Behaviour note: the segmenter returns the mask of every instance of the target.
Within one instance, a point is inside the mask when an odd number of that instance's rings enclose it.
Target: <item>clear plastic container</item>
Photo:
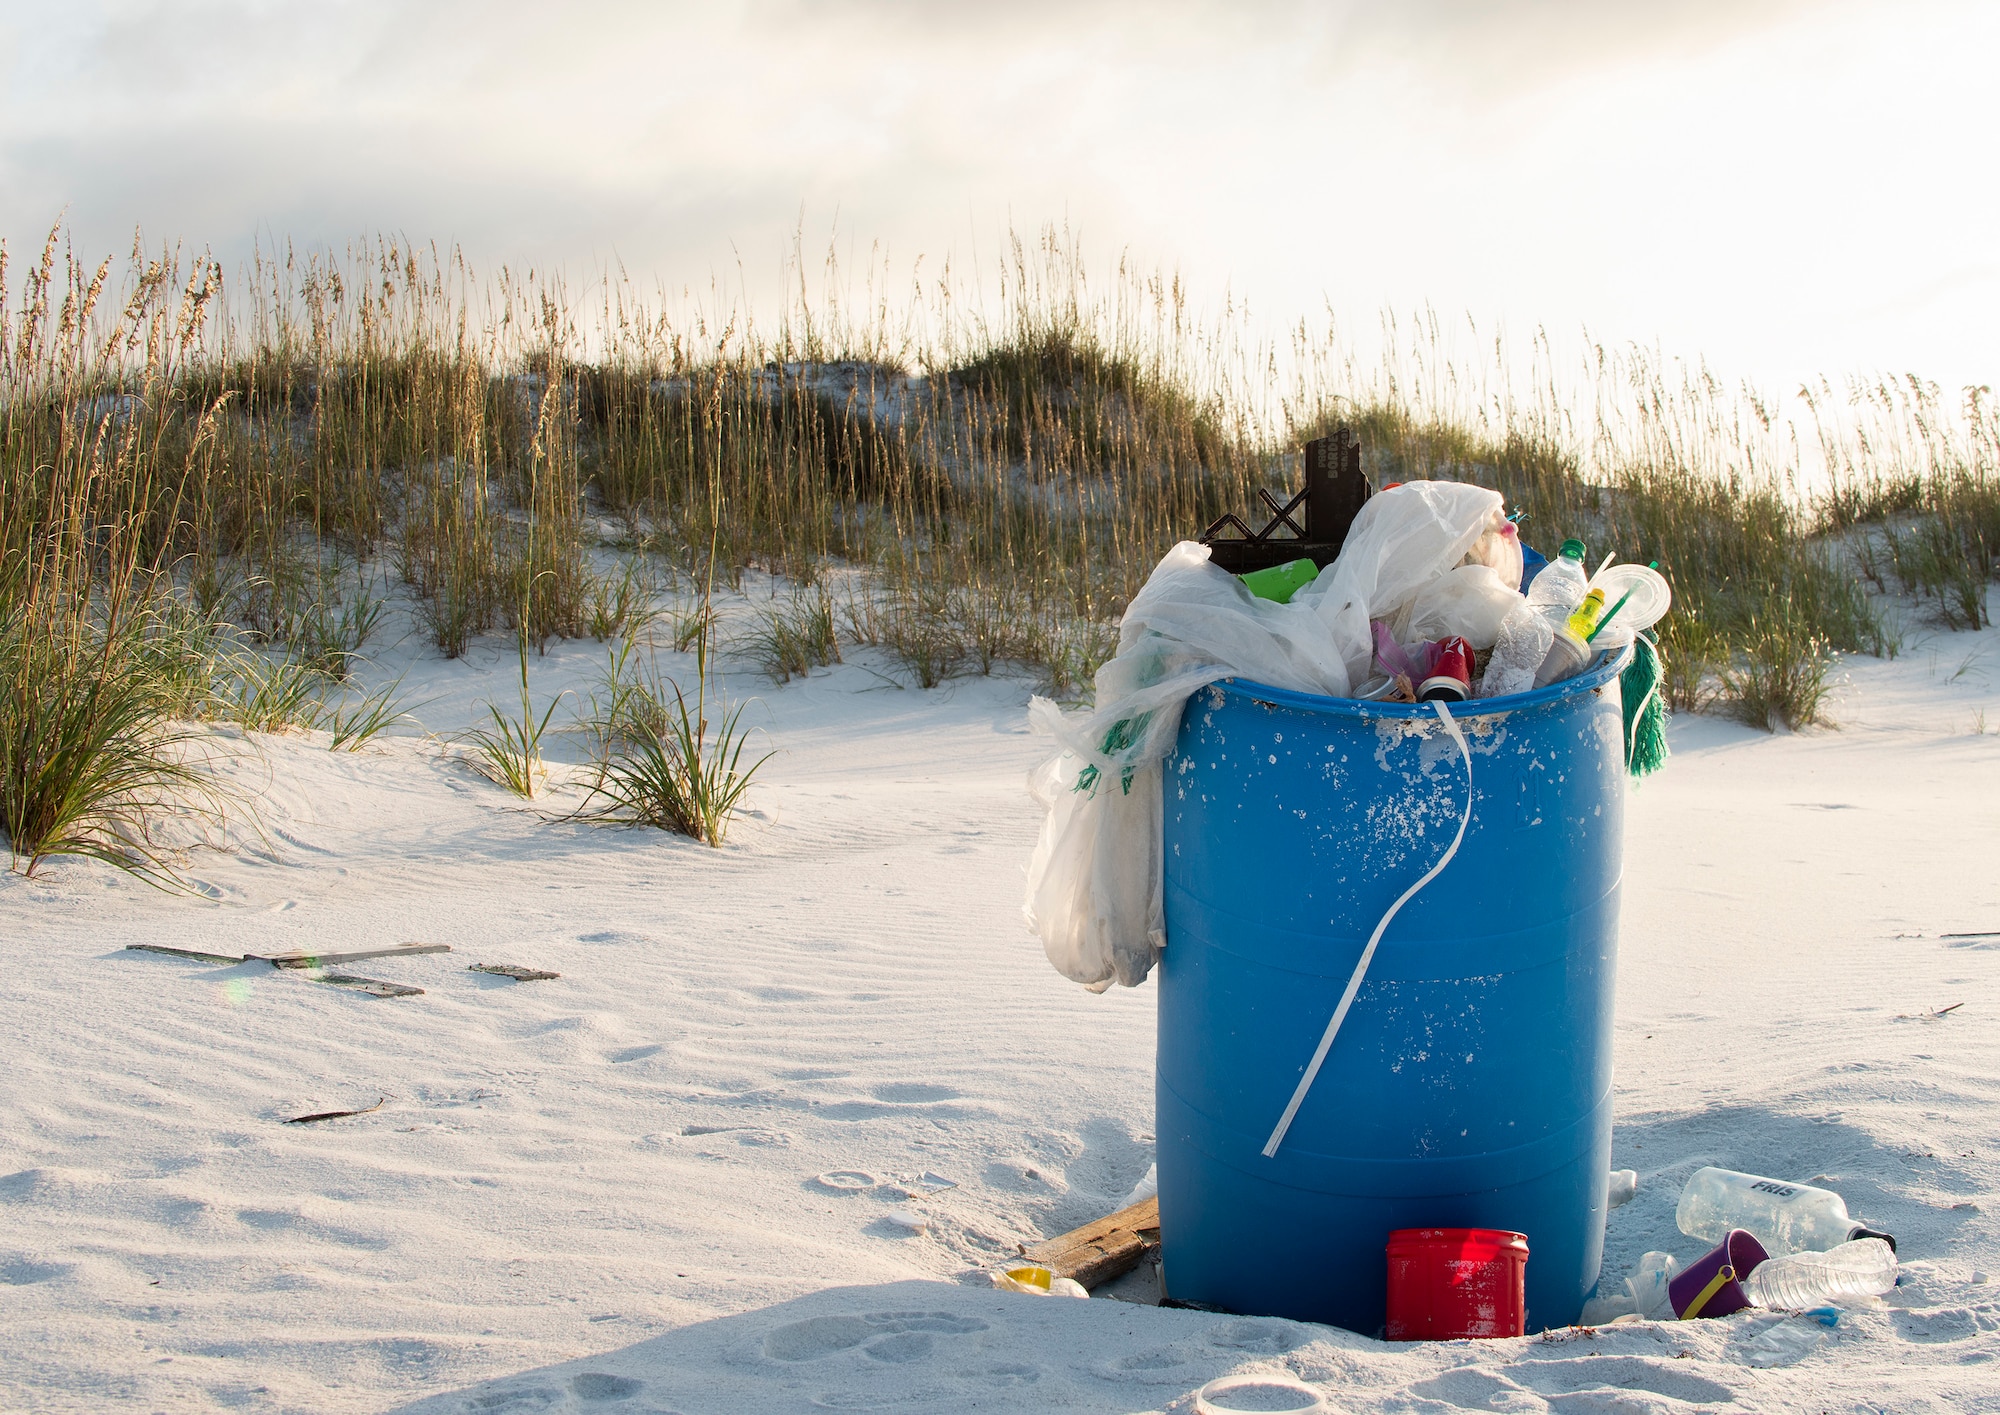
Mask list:
[[[1534,677],[1534,686],[1542,687],[1568,679],[1583,669],[1593,657],[1593,652],[1584,641],[1564,626],[1556,629],[1552,636],[1550,646]]]
[[[1527,600],[1530,608],[1559,622],[1565,621],[1584,600],[1589,578],[1584,566],[1585,546],[1579,539],[1565,540],[1558,556],[1552,560],[1536,575],[1527,592]]]
[[[1742,1281],[1746,1295],[1760,1307],[1784,1310],[1804,1310],[1832,1302],[1884,1293],[1895,1287],[1898,1265],[1893,1249],[1881,1238],[1867,1237],[1837,1245],[1826,1252],[1808,1251],[1769,1259],[1756,1265]]]
[[[1721,1242],[1733,1228],[1750,1231],[1773,1257],[1810,1250],[1824,1251],[1858,1238],[1885,1239],[1893,1252],[1894,1240],[1888,1235],[1866,1227],[1851,1217],[1841,1196],[1826,1189],[1706,1166],[1691,1176],[1683,1190],[1675,1218],[1682,1233],[1711,1242]]]

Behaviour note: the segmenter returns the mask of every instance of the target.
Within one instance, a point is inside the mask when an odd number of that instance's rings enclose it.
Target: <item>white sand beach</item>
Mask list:
[[[344,755],[313,733],[238,741],[229,775],[258,818],[185,863],[200,892],[176,897],[82,859],[0,879],[0,1406],[29,1411],[799,1412],[819,1409],[1187,1411],[1200,1384],[1227,1371],[1287,1370],[1343,1411],[2000,1411],[2000,938],[1944,939],[2000,929],[2000,633],[1912,633],[1902,658],[1843,660],[1830,730],[1773,735],[1710,718],[1677,719],[1670,765],[1630,796],[1618,1007],[1614,1163],[1640,1173],[1638,1197],[1611,1214],[1604,1270],[1615,1281],[1644,1250],[1700,1255],[1672,1219],[1681,1182],[1708,1163],[1824,1184],[1901,1243],[1902,1286],[1826,1327],[1770,1312],[1510,1339],[1401,1346],[1289,1321],[995,1293],[980,1274],[1028,1243],[1111,1211],[1152,1163],[1151,987],[1092,996],[1054,973],[1019,917],[1024,867],[1039,819],[1023,781],[1041,746],[1026,731],[1027,679],[967,677],[921,692],[868,652],[780,688],[743,668],[726,685],[774,750],[726,847],[558,818],[580,799],[562,765],[542,802],[519,802],[411,727]],[[511,644],[488,638],[458,663],[399,648],[363,670],[370,686],[400,674],[426,728],[449,737],[510,691]],[[237,954],[446,943],[451,952],[353,965],[424,995],[378,999],[256,964],[224,966],[126,950],[134,942]],[[590,689],[606,650],[589,641],[557,644],[531,665],[535,699]],[[562,975],[519,984],[467,968],[514,963]],[[381,1103],[364,1115],[303,1126],[288,1117]],[[815,1179],[836,1170],[880,1181],[843,1191]]]

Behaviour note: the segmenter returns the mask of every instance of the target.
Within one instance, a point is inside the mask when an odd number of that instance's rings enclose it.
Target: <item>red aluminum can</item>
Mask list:
[[[1449,702],[1465,701],[1471,696],[1471,678],[1474,661],[1474,650],[1464,637],[1452,636],[1438,642],[1435,662],[1431,674],[1418,686],[1418,698],[1424,701],[1442,699]]]
[[[1509,1231],[1469,1228],[1393,1230],[1387,1245],[1388,1271],[1386,1337],[1392,1341],[1514,1337],[1526,1334],[1525,1273],[1529,1252],[1526,1235]]]

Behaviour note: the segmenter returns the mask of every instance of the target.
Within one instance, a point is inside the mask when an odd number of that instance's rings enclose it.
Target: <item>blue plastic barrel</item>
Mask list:
[[[1224,681],[1189,700],[1164,778],[1165,948],[1158,971],[1157,1127],[1163,1275],[1169,1297],[1238,1312],[1327,1322],[1373,1336],[1384,1327],[1387,1237],[1402,1227],[1482,1227],[1526,1234],[1528,1330],[1573,1323],[1600,1270],[1610,1156],[1612,1021],[1625,781],[1618,685],[1622,653],[1550,688],[1454,709],[1473,752],[1473,813],[1458,855],[1391,923],[1323,1067],[1275,1156],[1261,1153],[1306,1067],[1377,919],[1449,846],[1466,802],[1466,766],[1431,705],[1372,704]]]

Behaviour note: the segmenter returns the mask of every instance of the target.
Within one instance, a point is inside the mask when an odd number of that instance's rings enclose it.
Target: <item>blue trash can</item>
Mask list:
[[[1319,1074],[1273,1158],[1261,1153],[1305,1070],[1377,919],[1445,852],[1466,806],[1465,761],[1432,707],[1334,699],[1226,680],[1190,698],[1163,778],[1166,946],[1160,962],[1156,1098],[1163,1276],[1169,1297],[1238,1312],[1326,1322],[1374,1336],[1384,1327],[1387,1236],[1400,1227],[1484,1227],[1526,1234],[1529,1331],[1573,1323],[1600,1270],[1611,1137],[1611,1048],[1625,777],[1618,683],[1628,652],[1601,658],[1572,680],[1506,699],[1457,705],[1473,760],[1473,811],[1457,856],[1391,923]]]

